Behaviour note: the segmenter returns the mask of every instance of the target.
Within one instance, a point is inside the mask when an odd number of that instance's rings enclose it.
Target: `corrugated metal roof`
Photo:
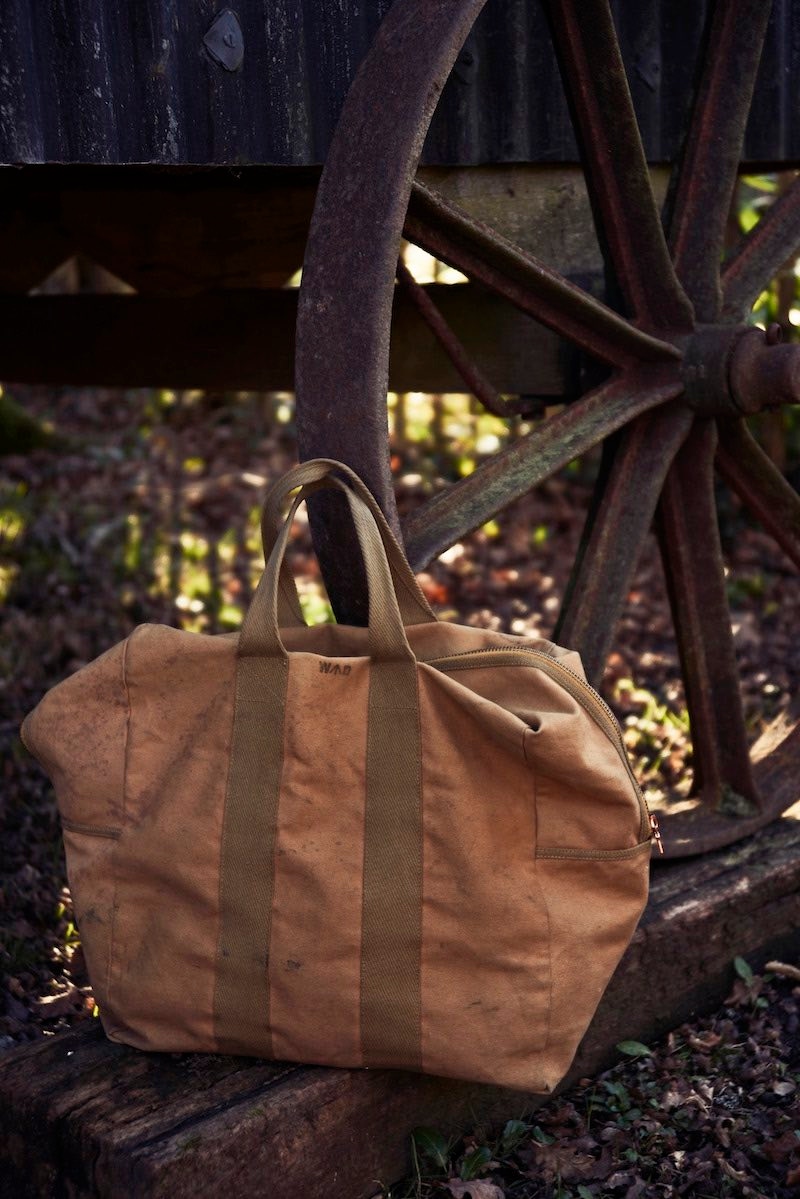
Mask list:
[[[235,6],[244,34],[244,58],[241,70],[230,74],[208,56],[202,41],[221,3],[168,0],[81,0],[31,4],[30,0],[3,0],[0,14],[0,162],[176,163],[309,165],[323,162],[346,89],[389,4],[389,0],[243,0]],[[447,84],[426,144],[424,161],[442,164],[575,161],[576,149],[544,14],[536,0],[489,0]],[[708,0],[617,0],[614,7],[622,48],[649,159],[662,162],[674,154],[691,87]],[[747,138],[746,155],[756,162],[800,160],[800,0],[776,0]]]

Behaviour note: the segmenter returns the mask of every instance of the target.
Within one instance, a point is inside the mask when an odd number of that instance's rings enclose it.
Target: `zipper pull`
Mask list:
[[[659,854],[663,855],[665,851],[664,850],[663,841],[659,826],[657,816],[653,813],[649,813],[649,821],[651,829],[651,836],[655,841],[658,848]]]

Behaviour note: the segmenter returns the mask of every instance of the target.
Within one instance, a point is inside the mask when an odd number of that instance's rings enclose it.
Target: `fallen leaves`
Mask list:
[[[511,1199],[704,1199],[791,1199],[800,1183],[800,990],[786,974],[756,975],[743,959],[736,959],[734,986],[726,1006],[707,1018],[672,1031],[659,1043],[619,1042],[623,1061],[597,1078],[582,1078],[575,1088],[537,1109],[530,1122],[511,1121],[496,1135],[476,1128],[461,1143],[447,1142],[429,1129],[430,1153],[420,1158],[420,1178],[386,1191],[390,1199],[435,1199],[440,1194]],[[464,1165],[481,1157],[487,1164],[475,1184],[464,1178]],[[495,1190],[470,1191],[478,1184]]]
[[[781,977],[800,981],[800,968],[793,965],[777,961],[771,961],[766,964],[765,969],[768,973],[772,973]]]
[[[53,1020],[63,1016],[80,1016],[92,1011],[94,1007],[94,1000],[89,987],[79,987],[72,983],[68,983],[66,987],[52,994],[42,996],[35,1001],[34,1012],[41,1019],[45,1021]]]
[[[573,1144],[555,1142],[549,1145],[535,1145],[529,1171],[533,1177],[539,1175],[551,1181],[559,1177],[568,1182],[587,1178],[593,1175],[596,1162],[594,1157],[587,1153],[581,1151]]]
[[[504,1199],[504,1192],[500,1187],[489,1181],[483,1180],[476,1180],[466,1181],[451,1179],[443,1183],[443,1189],[448,1192],[457,1199],[500,1199]]]

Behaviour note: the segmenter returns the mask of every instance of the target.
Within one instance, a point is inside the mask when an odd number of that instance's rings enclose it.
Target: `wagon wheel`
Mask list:
[[[749,434],[745,415],[800,399],[800,350],[743,323],[755,298],[800,242],[800,182],[795,183],[721,265],[724,235],[769,8],[742,0],[717,1],[688,133],[671,182],[664,226],[656,206],[608,0],[545,0],[602,244],[623,313],[606,306],[437,194],[413,182],[421,147],[441,88],[485,0],[396,0],[351,88],[322,177],[306,255],[297,329],[298,433],[302,458],[323,454],[342,459],[360,471],[397,529],[385,418],[390,318],[401,234],[567,338],[608,369],[608,379],[415,511],[402,530],[410,561],[417,569],[575,457],[621,430],[602,492],[595,500],[559,623],[558,640],[580,650],[590,679],[599,680],[640,548],[654,519],[658,530],[691,719],[695,797],[664,819],[668,853],[683,857],[733,842],[773,819],[800,797],[800,726],[773,734],[770,754],[748,749],[726,594],[713,486],[714,465],[796,565],[800,565],[800,499]],[[344,536],[334,501],[312,513],[315,537],[339,619],[363,622],[359,591],[333,548]],[[491,404],[491,391],[421,289],[403,275],[472,390]]]

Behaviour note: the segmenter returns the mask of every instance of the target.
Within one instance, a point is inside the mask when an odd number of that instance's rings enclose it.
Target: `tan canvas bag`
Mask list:
[[[584,680],[578,656],[549,643],[436,621],[373,498],[353,473],[335,461],[314,460],[289,472],[267,496],[264,521],[266,568],[240,634],[209,636],[148,624],[47,693],[23,724],[23,739],[54,781],[64,830],[70,886],[101,1018],[109,1038],[148,1050],[230,1052],[338,1066],[391,1066],[545,1092],[561,1079],[640,916],[647,894],[652,827],[612,713]],[[320,485],[338,487],[346,496],[367,567],[370,627],[304,626],[284,556],[296,505]],[[281,504],[298,485],[301,489],[275,539]]]

